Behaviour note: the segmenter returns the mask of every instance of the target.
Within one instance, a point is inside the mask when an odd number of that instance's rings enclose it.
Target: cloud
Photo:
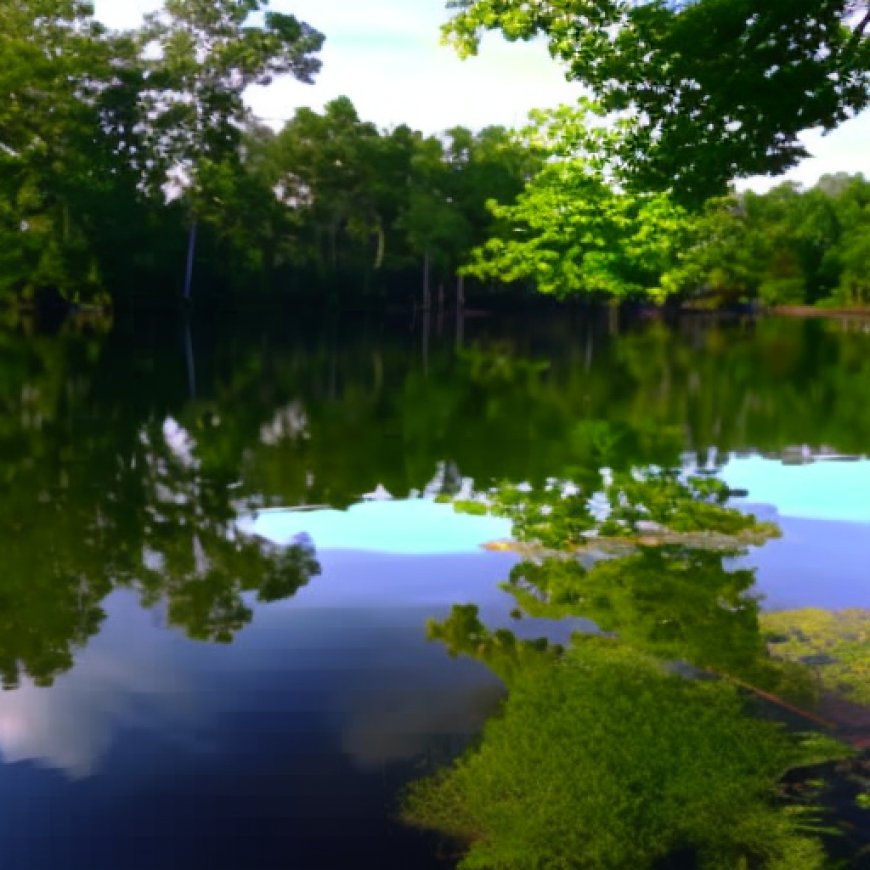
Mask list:
[[[120,29],[126,29],[136,27],[141,21],[143,15],[159,8],[163,5],[162,0],[94,0],[95,17],[110,27]]]
[[[513,126],[522,124],[531,108],[575,100],[581,88],[565,81],[561,68],[550,58],[543,42],[509,44],[496,34],[485,37],[478,55],[463,62],[452,49],[440,44],[440,24],[447,18],[442,0],[422,0],[413,4],[384,0],[365,5],[339,0],[329,5],[311,2],[294,3],[294,11],[326,34],[322,70],[313,88],[293,81],[281,81],[268,89],[251,89],[248,100],[255,112],[275,124],[290,117],[299,104],[319,109],[329,100],[344,94],[352,99],[362,117],[386,128],[403,123],[432,134],[459,124],[475,129],[494,124]]]
[[[862,173],[870,179],[870,112],[865,112],[841,124],[836,130],[826,134],[819,128],[803,132],[799,138],[811,156],[784,174],[773,178],[758,176],[740,181],[737,186],[739,190],[751,189],[761,193],[784,181],[794,181],[806,186],[812,186],[822,175],[843,172],[853,174]]]
[[[153,634],[140,632],[142,627],[147,628],[150,613],[138,607],[130,593],[115,593],[113,603],[125,603],[133,621],[120,626],[123,643],[113,633],[117,629],[104,627],[103,635],[78,654],[75,669],[57,678],[52,688],[37,687],[29,680],[23,680],[19,688],[0,693],[0,755],[5,763],[31,761],[43,767],[61,770],[72,780],[85,778],[97,772],[120,727],[125,726],[168,731],[181,739],[193,732],[199,721],[199,713],[190,702],[189,687],[154,642]],[[143,698],[151,699],[149,704],[141,704]]]
[[[403,123],[432,134],[458,124],[476,129],[493,124],[516,126],[523,124],[529,109],[573,101],[580,94],[579,86],[565,82],[561,68],[550,58],[543,43],[506,43],[500,36],[487,35],[478,56],[461,62],[450,49],[440,45],[440,27],[448,16],[445,0],[307,0],[272,0],[271,9],[294,14],[326,34],[322,71],[312,87],[290,80],[277,81],[268,88],[251,88],[247,100],[256,114],[278,128],[300,105],[320,110],[327,101],[344,94],[352,99],[362,118],[385,128]],[[787,178],[811,185],[821,174],[840,171],[870,173],[870,113],[865,113],[826,136],[811,130],[802,137],[813,157],[777,179],[755,178],[740,182],[741,188],[764,189]],[[96,15],[112,27],[132,27],[144,13],[160,6],[159,0],[95,0]]]

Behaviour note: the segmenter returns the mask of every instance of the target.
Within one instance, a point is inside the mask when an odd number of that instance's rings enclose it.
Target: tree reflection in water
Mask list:
[[[748,321],[722,326],[686,321],[675,331],[657,322],[614,336],[561,316],[542,325],[526,319],[511,329],[469,322],[462,352],[433,340],[423,368],[417,338],[332,323],[324,338],[303,326],[290,336],[286,322],[246,333],[241,325],[197,329],[196,397],[190,395],[182,343],[169,347],[167,323],[120,328],[107,337],[90,328],[49,337],[5,329],[0,335],[0,671],[7,687],[29,676],[43,685],[72,666],[74,654],[100,629],[105,598],[116,588],[136,589],[146,605],[164,607],[168,622],[197,638],[228,641],[252,618],[253,601],[289,597],[318,570],[313,551],[303,539],[284,551],[238,532],[237,518],[263,505],[347,507],[379,485],[397,495],[423,491],[466,496],[467,481],[528,481],[539,498],[534,505],[514,486],[515,517],[526,532],[525,559],[507,582],[520,610],[530,617],[589,618],[614,639],[576,642],[563,649],[517,638],[507,627],[489,632],[468,608],[442,628],[454,649],[485,657],[510,685],[543,661],[545,675],[578,658],[602,660],[600,674],[643,673],[654,706],[676,696],[684,706],[695,692],[732,693],[723,679],[715,683],[675,683],[658,662],[680,661],[802,705],[816,686],[799,660],[784,664],[770,658],[750,572],[729,568],[734,550],[761,541],[772,531],[723,509],[722,489],[699,478],[691,492],[675,491],[676,479],[633,480],[631,468],[676,467],[686,451],[702,466],[722,462],[729,451],[754,448],[785,457],[797,443],[862,453],[870,442],[870,368],[866,334],[819,323]],[[604,492],[600,468],[613,470],[609,526],[586,504],[589,493]],[[772,765],[761,793],[733,783],[735,805],[758,806],[776,791]],[[564,504],[544,488],[548,478],[570,479],[582,487],[583,498]],[[639,774],[624,788],[646,804],[654,788]],[[702,848],[687,835],[663,836],[669,847]],[[648,723],[660,715],[641,705]]]
[[[164,606],[168,622],[197,639],[228,642],[253,616],[244,593],[266,602],[291,596],[320,570],[310,541],[300,540],[283,549],[237,531],[239,512],[246,510],[226,483],[238,474],[238,465],[214,460],[207,435],[199,441],[171,417],[154,408],[144,411],[118,394],[99,395],[96,366],[104,339],[99,334],[69,332],[55,337],[0,334],[0,447],[4,460],[0,476],[0,674],[5,689],[17,687],[25,676],[44,687],[73,665],[75,652],[98,632],[104,618],[103,601],[115,588],[138,590],[144,606]]]
[[[503,485],[470,502],[512,517],[516,547],[526,554],[503,586],[516,600],[515,617],[592,620],[602,634],[575,633],[567,646],[520,638],[510,629],[485,627],[474,605],[457,605],[446,621],[429,623],[429,637],[444,643],[451,655],[466,654],[486,663],[507,685],[508,696],[501,713],[487,724],[480,742],[450,767],[412,785],[403,799],[403,817],[411,824],[438,829],[466,844],[462,867],[650,867],[679,858],[680,866],[815,868],[825,866],[824,847],[814,836],[814,810],[782,801],[778,784],[787,770],[849,754],[845,746],[822,734],[794,734],[756,714],[759,696],[786,706],[814,703],[815,682],[807,666],[771,658],[760,620],[752,570],[727,568],[726,560],[777,531],[727,506],[727,493],[715,479],[693,479],[655,469],[626,475],[603,474],[598,486],[585,489],[555,481],[543,489]]]

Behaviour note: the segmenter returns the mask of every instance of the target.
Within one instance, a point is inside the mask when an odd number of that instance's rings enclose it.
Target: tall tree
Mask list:
[[[166,0],[163,9],[147,17],[142,37],[148,73],[142,97],[147,131],[146,179],[152,189],[165,187],[174,172],[174,184],[187,189],[191,215],[191,231],[186,289],[188,296],[197,217],[210,193],[202,183],[202,167],[236,159],[247,113],[243,100],[244,89],[253,84],[268,85],[276,75],[289,74],[304,82],[311,82],[321,63],[313,56],[321,48],[324,36],[292,15],[267,10],[269,0]]]
[[[370,159],[376,152],[380,138],[377,127],[361,120],[352,102],[343,96],[327,102],[322,115],[308,108],[300,108],[277,136],[272,151],[274,181],[287,208],[299,216],[304,225],[308,251],[320,271],[334,270],[349,263],[358,266],[377,260],[376,250],[382,249],[383,220],[374,197],[374,178],[377,167]],[[364,258],[350,257],[359,241],[367,249]],[[369,250],[371,238],[382,239]]]
[[[95,250],[111,222],[106,220],[114,196],[135,197],[135,179],[126,171],[124,154],[135,150],[135,51],[131,39],[110,33],[92,19],[92,4],[78,0],[25,0],[0,6],[0,88],[4,95],[0,113],[0,261],[0,289],[27,294],[50,286],[73,299],[90,300],[100,291],[99,265]]]
[[[266,11],[260,23],[252,23],[252,16],[268,7],[268,0],[167,0],[163,9],[147,17],[142,33],[148,74],[142,95],[148,128],[148,167],[152,184],[162,185],[173,167],[195,174],[198,161],[220,162],[237,149],[247,114],[242,95],[250,84],[269,84],[276,75],[289,74],[304,82],[311,82],[321,63],[313,56],[322,46],[323,36],[291,15]]]

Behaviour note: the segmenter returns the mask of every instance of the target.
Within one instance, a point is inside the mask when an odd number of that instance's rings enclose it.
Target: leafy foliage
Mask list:
[[[813,188],[803,191],[793,184],[783,184],[762,195],[749,192],[709,202],[697,221],[694,243],[685,254],[684,265],[696,292],[704,293],[715,302],[757,299],[765,305],[822,303],[844,306],[865,304],[869,298],[865,279],[870,263],[863,241],[867,237],[870,184],[861,176],[834,175],[822,177]]]
[[[187,204],[199,213],[216,212],[221,188],[209,189],[215,166],[231,165],[238,175],[239,146],[247,113],[241,98],[246,86],[288,73],[308,81],[319,65],[314,57],[323,37],[291,16],[267,11],[259,26],[248,19],[268,4],[257,0],[204,3],[197,0],[170,0],[138,30],[127,33],[110,32],[94,20],[92,4],[78,0],[25,0],[21,3],[6,3],[0,11],[0,79],[6,99],[0,117],[0,294],[28,300],[49,289],[76,303],[106,303],[108,289],[121,294],[130,277],[131,253],[138,268],[152,267],[162,254],[180,256],[180,243],[170,241],[184,219],[176,206],[165,203],[165,186],[171,175],[176,189],[192,183],[194,195]]]
[[[728,488],[715,478],[696,476],[683,480],[677,471],[649,469],[618,473],[601,482],[601,494],[592,490],[585,492],[572,481],[552,481],[542,488],[505,484],[486,493],[481,501],[458,501],[456,509],[475,513],[481,505],[488,504],[493,513],[513,519],[512,533],[519,542],[539,544],[545,548],[566,551],[585,547],[600,548],[612,540],[646,546],[679,543],[714,549],[738,549],[746,543],[759,543],[780,533],[774,525],[757,521],[755,517],[727,506]],[[594,509],[593,498],[596,494],[604,498],[608,507]]]
[[[91,5],[77,0],[28,1],[4,4],[0,12],[0,85],[5,96],[0,121],[0,295],[14,292],[29,301],[37,290],[49,286],[62,286],[73,300],[100,301],[103,297],[101,253],[105,239],[114,240],[111,213],[121,200],[136,219],[135,178],[124,162],[129,149],[135,150],[138,139],[131,114],[139,78],[130,68],[136,53],[131,39],[110,33],[91,19]]]
[[[797,137],[802,130],[818,126],[830,129],[869,103],[870,43],[866,33],[870,18],[866,4],[849,0],[761,0],[669,2],[662,0],[550,0],[528,4],[519,0],[453,0],[454,17],[444,28],[445,37],[464,55],[476,51],[482,32],[497,29],[510,40],[546,37],[552,55],[565,64],[568,76],[588,86],[608,112],[629,113],[637,121],[619,151],[638,189],[675,190],[684,201],[699,203],[722,192],[734,176],[781,172],[806,154]]]
[[[816,303],[827,299],[831,304],[860,305],[867,301],[866,275],[870,267],[866,245],[868,221],[868,182],[861,176],[825,176],[809,191],[787,182],[762,195],[748,192],[711,198],[700,209],[686,210],[667,192],[650,193],[624,186],[627,170],[621,152],[637,124],[628,121],[612,126],[602,126],[600,107],[586,100],[578,107],[533,113],[534,125],[524,130],[517,140],[549,157],[514,201],[488,202],[495,219],[490,239],[474,248],[464,273],[478,278],[531,284],[542,292],[560,297],[581,294],[613,299],[634,298],[660,302],[672,296],[706,298],[711,305],[757,300],[766,305]]]
[[[701,868],[741,866],[811,868],[824,866],[822,847],[805,832],[811,819],[793,809],[771,805],[776,783],[786,770],[807,760],[797,743],[774,726],[746,716],[735,689],[721,683],[690,682],[664,670],[656,660],[606,639],[586,638],[558,664],[516,673],[502,714],[487,723],[481,743],[446,770],[409,788],[402,814],[412,824],[439,829],[470,844],[459,867],[650,867],[673,852],[694,853]]]
[[[201,160],[218,163],[237,154],[246,113],[241,94],[250,84],[268,84],[274,76],[290,74],[304,82],[311,82],[321,63],[313,55],[320,50],[324,37],[308,25],[287,14],[267,11],[268,0],[220,0],[208,3],[197,0],[166,0],[162,9],[149,15],[139,36],[148,81],[142,95],[146,133],[147,173],[152,184],[163,185],[170,170],[183,169],[194,181]],[[262,24],[254,24],[251,16],[262,12]]]
[[[644,2],[600,0],[524,4],[510,0],[462,0],[447,32],[467,51],[485,28],[502,28],[512,39],[548,32],[553,52],[596,92],[597,101],[534,114],[531,126],[517,135],[497,126],[474,132],[460,126],[431,137],[404,126],[378,131],[342,96],[318,112],[301,108],[278,134],[255,120],[242,103],[245,88],[287,75],[308,82],[318,72],[322,35],[292,15],[271,10],[266,0],[169,0],[137,30],[114,33],[94,20],[91,4],[77,0],[23,0],[0,9],[0,84],[7,97],[0,111],[0,299],[30,305],[44,296],[97,305],[177,292],[185,253],[184,229],[199,225],[197,275],[215,293],[301,289],[308,282],[331,281],[333,294],[352,275],[365,293],[407,293],[408,278],[424,272],[440,299],[459,272],[478,290],[511,283],[519,294],[531,287],[560,298],[575,294],[616,299],[696,298],[700,304],[756,300],[769,304],[865,305],[869,298],[867,181],[834,176],[806,193],[785,185],[764,196],[727,194],[723,184],[734,175],[781,168],[797,157],[796,132],[814,124],[831,127],[867,101],[868,18],[853,0]],[[710,193],[725,194],[695,211]]]
[[[527,280],[543,292],[561,297],[582,293],[614,298],[650,296],[658,302],[683,288],[679,253],[687,245],[692,226],[689,214],[664,194],[630,194],[615,187],[609,158],[616,153],[621,131],[598,128],[587,123],[594,117],[594,107],[586,105],[578,111],[565,108],[532,114],[536,125],[523,133],[527,147],[538,149],[551,157],[513,202],[490,201],[489,206],[496,220],[497,233],[474,251],[465,274],[508,282]]]
[[[517,602],[513,618],[586,619],[585,634],[574,633],[567,649],[544,638],[520,640],[511,630],[486,628],[473,605],[456,605],[446,621],[429,623],[428,636],[445,644],[451,656],[465,654],[483,662],[505,681],[509,693],[501,714],[489,722],[479,744],[447,768],[412,785],[404,798],[403,817],[411,824],[434,828],[462,841],[467,849],[460,867],[654,867],[677,856],[697,867],[824,867],[827,862],[809,808],[783,803],[778,782],[787,769],[849,754],[837,740],[815,735],[804,742],[749,714],[735,686],[776,704],[813,705],[818,699],[813,673],[786,648],[785,660],[771,657],[753,592],[754,571],[726,568],[725,556],[740,554],[749,534],[760,542],[778,531],[726,506],[730,492],[717,478],[655,470],[605,475],[596,499],[576,485],[553,481],[545,489],[505,485],[489,492],[485,503],[513,520],[516,537],[548,547],[517,564],[503,587]],[[627,553],[613,557],[603,545],[616,534],[633,545]],[[729,543],[710,548],[710,536],[722,535]],[[675,543],[667,533],[688,536]],[[590,543],[578,558],[578,544]]]
[[[499,196],[509,200],[518,194],[537,161],[533,150],[513,140],[503,128],[489,127],[475,134],[462,127],[451,128],[442,138],[425,136],[403,125],[389,131],[378,131],[373,124],[361,120],[349,98],[342,97],[327,103],[322,114],[301,108],[264,150],[265,163],[288,211],[296,223],[297,263],[314,265],[321,276],[337,270],[368,274],[376,271],[395,272],[417,266],[424,255],[429,257],[439,280],[449,279],[472,245],[483,240],[494,221],[483,206],[488,197]]]

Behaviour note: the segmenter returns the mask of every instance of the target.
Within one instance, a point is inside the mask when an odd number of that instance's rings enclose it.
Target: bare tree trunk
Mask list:
[[[183,297],[186,302],[190,302],[191,298],[193,272],[197,235],[197,223],[194,219],[190,224],[184,287],[183,293]]]
[[[611,299],[608,303],[608,331],[610,335],[618,335],[619,331],[619,303],[617,299]]]
[[[188,385],[188,395],[191,400],[196,399],[196,380],[195,357],[190,320],[186,315],[184,321],[184,334],[185,356]]]
[[[423,307],[426,312],[429,312],[431,304],[430,271],[430,257],[428,251],[424,254],[423,288]]]
[[[594,330],[591,324],[587,326],[586,336],[585,371],[588,372],[591,370],[594,353]]]
[[[338,224],[334,221],[330,226],[329,242],[330,246],[330,254],[331,266],[334,274],[337,269],[338,254],[337,247]]]
[[[422,333],[422,363],[424,376],[428,376],[429,362],[430,339],[431,323],[431,312],[428,306],[424,310],[423,314]]]
[[[385,232],[379,219],[376,226],[377,247],[374,265],[374,269],[379,270],[382,266],[385,253]]]
[[[456,279],[456,348],[462,348],[464,340],[465,303],[464,280],[464,276],[459,275]]]

